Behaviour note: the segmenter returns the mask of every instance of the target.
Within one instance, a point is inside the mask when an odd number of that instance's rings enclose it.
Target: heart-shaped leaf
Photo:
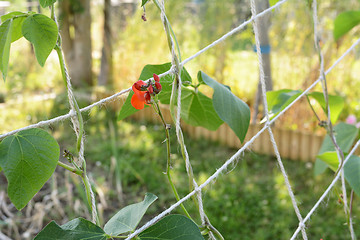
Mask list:
[[[328,98],[330,110],[330,118],[331,122],[335,124],[340,114],[344,107],[344,99],[340,96],[332,95],[328,95]],[[324,98],[323,93],[319,92],[313,92],[309,94],[308,95],[308,96],[314,98],[320,105],[324,111],[326,113],[327,113],[327,109]]]
[[[40,1],[40,5],[44,8],[45,8],[52,5],[53,4],[58,0],[38,0]]]
[[[212,100],[200,92],[192,90],[183,87],[181,99],[182,103],[181,108],[181,118],[186,122],[191,125],[196,126],[201,126],[206,128],[210,130],[216,130],[223,122],[219,117],[216,112],[214,108]]]
[[[214,89],[213,100],[213,104],[214,108],[220,119],[227,123],[230,127],[235,133],[242,143],[244,140],[249,126],[250,120],[250,110],[247,104],[237,97],[225,86],[217,82],[207,75],[200,70],[197,77],[202,79],[198,82],[203,81],[209,86]]]
[[[353,155],[348,159],[344,167],[344,172],[345,178],[346,180],[357,195],[360,196],[360,157]],[[339,163],[338,157],[336,152],[332,151],[333,152],[326,152],[318,156],[319,160],[320,159],[328,165],[334,172],[338,169]]]
[[[8,194],[10,199],[18,210],[22,209],[41,188],[53,173],[57,165],[59,159],[60,151],[59,145],[53,137],[45,131],[40,129],[31,129],[27,130],[21,131],[14,135],[5,138],[0,144],[0,164],[8,181]]]
[[[341,122],[340,123],[335,126],[334,125],[335,136],[337,143],[342,151],[345,153],[349,151],[355,140],[358,134],[358,129],[353,125],[348,124]],[[331,151],[335,151],[334,145],[333,144],[329,136],[327,135],[324,139],[324,140],[319,151],[318,155],[322,155],[323,153]],[[315,176],[320,174],[324,172],[326,170],[327,166],[325,162],[324,162],[320,159],[316,159],[315,165],[314,168],[314,172]]]
[[[22,33],[25,38],[33,44],[35,51],[35,55],[40,65],[44,67],[46,60],[51,52],[54,48],[56,44],[58,36],[58,29],[56,24],[53,20],[46,16],[41,14],[35,14],[26,18],[22,25]]]
[[[272,91],[267,91],[266,95],[270,117],[271,119],[273,118],[280,112],[284,109],[295,99],[303,92],[300,90],[280,89],[282,90]]]
[[[10,47],[11,43],[12,29],[13,20],[12,19],[8,19],[0,25],[0,70],[2,74],[4,81],[5,81],[7,74],[8,65],[9,59]]]
[[[106,223],[104,227],[104,231],[108,234],[114,236],[124,233],[129,232],[134,230],[140,221],[150,205],[158,198],[155,195],[150,193],[146,193],[144,200],[142,202],[130,205],[125,207],[118,212]]]
[[[345,178],[348,182],[351,187],[358,196],[360,197],[360,157],[352,155],[347,162],[344,167],[344,172]]]
[[[13,21],[12,25],[11,38],[11,42],[14,42],[22,37],[22,25],[28,14],[29,13],[25,13],[18,11],[14,11],[2,16],[1,17],[1,21],[4,22],[9,19],[12,19]]]
[[[98,226],[89,221],[82,218],[76,218],[65,224],[60,227],[56,222],[52,221],[33,239],[36,240],[83,240],[87,239],[96,240],[106,240],[107,236],[103,230]]]
[[[336,18],[334,22],[334,27],[333,34],[336,41],[341,37],[351,30],[353,28],[360,23],[360,11],[347,11],[340,13]]]
[[[187,217],[180,215],[169,215],[158,222],[141,233],[140,232],[139,236],[141,240],[198,240],[204,240],[204,239],[199,229],[195,223]]]

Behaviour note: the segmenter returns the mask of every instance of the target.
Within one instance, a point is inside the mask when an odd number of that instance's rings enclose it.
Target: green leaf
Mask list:
[[[344,167],[344,172],[345,178],[349,184],[356,194],[360,197],[360,157],[352,155],[347,162]]]
[[[187,217],[180,215],[169,215],[158,222],[141,233],[139,234],[140,240],[199,240],[204,240],[199,229],[195,223]]]
[[[59,159],[60,151],[59,145],[53,137],[45,131],[40,129],[31,129],[27,130],[21,131],[14,135],[5,138],[0,144],[0,164],[8,181],[8,194],[10,199],[18,210],[22,209],[41,188],[53,173],[57,165]]]
[[[333,34],[336,41],[347,33],[353,28],[360,23],[360,11],[346,11],[341,13],[335,18],[334,23],[334,27]]]
[[[344,99],[340,96],[332,95],[328,95],[329,99],[330,114],[330,119],[332,123],[336,123],[340,114],[344,107]],[[325,100],[322,92],[313,92],[309,94],[308,95],[308,96],[314,98],[320,105],[324,111],[326,113],[327,113],[327,109],[325,104]]]
[[[357,195],[360,196],[360,157],[352,155],[348,160],[345,165],[344,168],[344,172],[345,178],[346,180]],[[318,158],[325,162],[335,173],[339,165],[339,161],[336,152],[326,152],[318,156]]]
[[[8,66],[11,41],[13,20],[12,19],[8,19],[0,25],[0,70],[2,73],[2,75],[5,82],[6,79]]]
[[[135,109],[131,104],[131,99],[134,93],[132,90],[129,93],[129,94],[121,109],[118,117],[118,121],[122,120],[135,113],[139,111],[140,110]],[[146,108],[150,106],[146,105],[144,107]]]
[[[228,124],[235,133],[242,143],[244,140],[249,126],[250,120],[250,110],[246,103],[237,97],[225,86],[217,82],[201,71],[198,74],[198,78],[205,82],[206,84],[214,89],[213,100],[213,105],[216,112],[221,119]]]
[[[65,224],[60,227],[56,222],[52,221],[33,239],[36,240],[83,240],[87,239],[96,240],[106,240],[107,236],[103,230],[98,226],[89,221],[82,218],[76,218]]]
[[[142,0],[142,4],[141,7],[142,7],[150,0]]]
[[[183,87],[181,99],[182,103],[181,108],[181,118],[186,122],[191,125],[196,126],[201,126],[206,128],[210,130],[216,130],[223,122],[219,117],[216,112],[214,108],[212,100],[200,92],[191,90]]]
[[[40,5],[44,8],[45,8],[52,5],[53,4],[58,0],[38,0],[40,1]]]
[[[334,127],[335,134],[335,138],[341,150],[345,153],[349,151],[358,134],[358,129],[353,125],[348,124],[341,122],[335,126]],[[322,155],[323,153],[331,151],[335,151],[334,145],[333,144],[329,136],[327,135],[324,139],[324,140],[320,149],[318,155]],[[320,159],[316,159],[315,165],[314,168],[314,172],[315,176],[320,174],[324,172],[326,170],[327,166],[325,162],[324,162]]]
[[[51,52],[54,48],[56,44],[58,36],[58,29],[56,24],[53,20],[46,16],[41,14],[35,14],[26,18],[22,26],[22,33],[24,37],[34,45],[35,53],[37,60],[41,66],[44,66],[46,60]]]
[[[18,11],[14,11],[2,16],[1,17],[1,21],[4,22],[9,19],[13,19],[11,34],[11,42],[14,42],[22,37],[22,25],[27,16],[27,13],[22,12]]]
[[[271,119],[273,118],[280,112],[284,109],[299,96],[302,92],[301,90],[300,90],[281,89],[283,90],[271,91],[267,91],[266,95],[270,117]]]
[[[336,172],[339,166],[339,163],[337,153],[333,151],[328,151],[330,152],[325,152],[320,155],[317,156],[318,160],[319,159],[328,165],[332,171]]]
[[[129,232],[134,230],[139,223],[148,208],[158,197],[153,194],[147,192],[144,199],[142,202],[130,205],[125,207],[118,212],[106,223],[104,227],[104,231],[108,234],[114,236],[124,233]]]

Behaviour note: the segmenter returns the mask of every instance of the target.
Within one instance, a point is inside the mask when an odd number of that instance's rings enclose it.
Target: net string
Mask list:
[[[187,63],[199,56],[201,54],[205,52],[244,28],[255,19],[260,17],[278,7],[284,3],[289,0],[281,0],[271,7],[263,11],[255,16],[253,16],[248,20],[244,22],[221,37],[202,49],[180,63],[180,66],[183,67]],[[70,111],[70,112],[64,115],[56,117],[52,119],[43,121],[39,121],[38,123],[29,125],[25,127],[16,129],[0,135],[0,140],[8,136],[15,134],[20,131],[38,127],[44,127],[58,122],[63,121],[75,115],[75,112]],[[82,112],[88,111],[97,106],[101,106],[108,102],[114,101],[122,95],[131,91],[131,87],[118,92],[108,97],[102,99],[88,106],[79,110]],[[161,77],[174,73],[174,69],[171,69],[159,75]],[[150,78],[145,81],[148,81],[154,78]]]
[[[259,35],[260,35],[258,27],[258,23],[259,19],[253,20],[253,26],[255,38],[256,47],[259,65],[259,69],[261,88],[265,115],[267,128],[274,151],[282,174],[284,178],[286,187],[287,187],[288,193],[291,199],[292,204],[299,222],[299,225],[303,228],[301,229],[302,233],[303,239],[306,240],[308,239],[303,222],[303,218],[302,217],[294,194],[287,174],[280,155],[273,133],[271,129],[271,125],[269,123],[270,118],[268,110],[268,106],[266,96],[266,85],[263,61],[260,42]],[[255,0],[250,0],[251,9],[252,16],[256,16],[256,5]]]
[[[234,161],[239,158],[241,153],[250,146],[257,137],[261,134],[279,117],[285,112],[302,97],[312,89],[322,79],[319,78],[275,117],[270,121],[255,135],[247,142],[211,176],[202,184],[180,200],[138,229],[126,238],[129,239],[135,236],[159,220],[193,195],[209,184]],[[341,171],[339,172],[329,186],[325,191],[318,201],[305,217],[302,223],[305,223],[316,210],[335,184],[338,179],[339,179]],[[98,101],[86,107],[81,109],[81,112],[88,111],[94,107],[101,105],[113,100],[122,95],[130,91],[131,88],[127,88],[111,96]],[[36,124],[30,125],[26,128],[42,127],[67,119],[76,114],[71,111],[69,113],[46,121],[41,121]],[[358,39],[351,47],[347,49],[345,53],[338,58],[335,62],[325,73],[325,76],[347,55],[360,43],[360,39]],[[249,20],[244,26],[253,20],[265,14],[286,1],[284,0],[278,2],[278,3],[257,15]],[[211,44],[214,46],[241,29],[240,26],[226,34]],[[206,47],[181,63],[182,66],[211,47]],[[344,161],[344,165],[353,154],[360,144],[360,139],[355,145],[347,156]],[[25,129],[24,127],[4,134],[0,135],[0,139]],[[291,239],[295,239],[296,235],[302,230],[303,226],[300,223]],[[170,70],[158,76],[162,76],[172,73],[171,68]]]

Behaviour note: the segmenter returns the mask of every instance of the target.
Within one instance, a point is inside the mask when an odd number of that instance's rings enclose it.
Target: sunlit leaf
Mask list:
[[[353,155],[348,159],[344,167],[344,172],[345,178],[346,180],[357,195],[360,196],[360,157]],[[338,157],[336,152],[325,152],[317,157],[327,164],[334,172],[338,169],[339,163]]]
[[[341,96],[333,95],[328,95],[329,104],[330,110],[330,117],[331,121],[333,124],[336,123],[337,120],[340,114],[344,107],[344,100]],[[308,95],[308,96],[314,98],[320,105],[326,114],[327,112],[327,110],[323,93],[319,92],[313,92],[309,94]]]
[[[187,217],[180,215],[171,215],[164,218],[138,235],[141,240],[200,240],[204,240],[204,239],[199,229],[195,223]]]
[[[141,202],[127,206],[122,209],[118,212],[106,223],[104,227],[104,231],[108,234],[114,236],[124,233],[129,232],[134,230],[139,223],[148,208],[157,198],[154,194],[146,193],[144,200]]]
[[[21,131],[13,135],[5,138],[0,144],[0,164],[8,181],[8,194],[10,199],[17,209],[22,209],[41,188],[53,173],[57,165],[59,159],[60,151],[59,145],[53,137],[45,131],[40,129],[31,129],[27,130]]]
[[[355,140],[358,134],[358,129],[353,125],[348,124],[341,122],[335,126],[334,127],[335,134],[335,138],[341,150],[345,153],[349,151]],[[323,153],[328,152],[335,151],[335,149],[333,143],[328,135],[324,138],[324,140],[320,149],[318,155],[322,155]],[[320,174],[324,172],[325,171],[327,167],[326,163],[319,159],[316,159],[316,160],[314,168],[314,172],[315,176]]]
[[[45,8],[52,5],[53,4],[58,0],[38,0],[40,1],[40,5],[44,8]]]
[[[11,42],[14,42],[22,37],[22,25],[27,16],[27,13],[25,13],[18,11],[14,11],[2,16],[1,17],[1,21],[4,22],[9,19],[13,19],[11,34]]]
[[[269,113],[271,117],[271,119],[273,118],[284,109],[298,97],[302,92],[301,90],[300,90],[281,89],[283,90],[271,91],[267,91],[266,95],[268,106]]]
[[[33,44],[37,60],[41,66],[44,66],[46,60],[51,52],[54,48],[56,44],[58,36],[58,29],[56,24],[53,20],[46,16],[41,14],[35,14],[26,18],[22,25],[22,33],[25,38]]]
[[[346,11],[341,13],[335,18],[334,23],[334,27],[333,34],[336,41],[347,33],[353,28],[360,23],[360,11]]]
[[[2,73],[2,75],[5,82],[5,78],[6,80],[8,66],[11,41],[13,20],[12,19],[8,19],[0,25],[0,70]]]

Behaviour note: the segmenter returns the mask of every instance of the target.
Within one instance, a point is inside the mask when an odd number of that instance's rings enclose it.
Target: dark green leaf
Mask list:
[[[6,80],[8,66],[11,41],[13,20],[12,19],[8,19],[0,25],[0,70],[2,73],[2,75],[5,82],[5,78]]]
[[[164,218],[143,232],[139,234],[140,240],[204,240],[199,229],[195,223],[187,217],[180,215],[171,215]]]
[[[328,95],[329,99],[330,114],[331,114],[330,118],[332,123],[336,123],[337,120],[340,114],[344,107],[344,100],[342,97],[334,95]],[[327,112],[327,110],[323,93],[319,92],[313,92],[309,94],[308,95],[308,96],[314,98],[320,105],[326,114]]]
[[[103,230],[99,227],[91,222],[82,218],[73,219],[73,220],[61,226],[58,225],[53,221],[48,224],[33,240],[83,240],[87,239],[98,240],[106,240],[107,236]]]
[[[150,0],[142,0],[142,4],[141,7],[142,7]]]
[[[336,18],[334,22],[334,29],[333,31],[334,37],[336,41],[341,37],[347,33],[353,28],[360,23],[360,11],[347,11],[339,14]]]
[[[197,75],[201,77],[200,81],[204,81],[206,84],[214,89],[213,100],[213,105],[216,112],[221,119],[228,124],[235,133],[242,143],[244,140],[249,126],[250,120],[250,110],[247,104],[233,94],[228,88],[221,84],[217,82],[204,73],[200,72],[202,73]]]
[[[196,126],[201,126],[206,128],[210,130],[216,130],[223,122],[219,117],[214,109],[212,100],[200,92],[187,89],[188,88],[183,88],[182,93],[181,117],[184,121],[191,125]]]
[[[299,90],[281,89],[283,90],[272,91],[268,91],[266,94],[267,101],[268,105],[268,108],[271,119],[273,118],[280,112],[284,109],[292,102],[303,92]]]
[[[58,0],[38,0],[40,1],[40,5],[44,8],[45,8],[52,5],[53,4]]]
[[[53,173],[57,165],[60,153],[59,145],[53,137],[45,131],[40,129],[30,129],[28,130],[21,131],[14,135],[5,138],[0,144],[0,164],[8,181],[8,194],[10,199],[18,210],[22,209],[41,188]]]
[[[135,230],[136,226],[137,226],[150,205],[158,198],[155,195],[150,193],[146,193],[144,200],[142,202],[130,205],[125,207],[118,212],[106,223],[104,227],[104,231],[108,234],[112,236],[116,236],[123,233],[129,232]]]
[[[342,151],[345,153],[349,151],[352,145],[358,134],[358,130],[355,126],[348,124],[340,122],[340,123],[335,126],[334,125],[335,136],[337,143]],[[329,136],[327,135],[324,139],[324,140],[320,149],[318,155],[322,155],[323,153],[331,151],[335,151],[334,145],[333,144]],[[315,176],[320,174],[324,172],[325,171],[327,167],[326,163],[319,159],[316,159],[314,170],[314,172]]]
[[[35,53],[37,60],[41,66],[44,66],[47,58],[51,52],[54,48],[56,44],[58,36],[58,29],[56,24],[53,20],[46,16],[41,14],[35,14],[26,18],[22,25],[22,33],[24,37],[34,45]]]
[[[2,16],[1,17],[1,21],[4,22],[9,19],[13,19],[11,38],[11,42],[13,42],[19,39],[23,36],[22,33],[22,25],[27,16],[27,13],[20,12],[18,11],[14,11]]]

